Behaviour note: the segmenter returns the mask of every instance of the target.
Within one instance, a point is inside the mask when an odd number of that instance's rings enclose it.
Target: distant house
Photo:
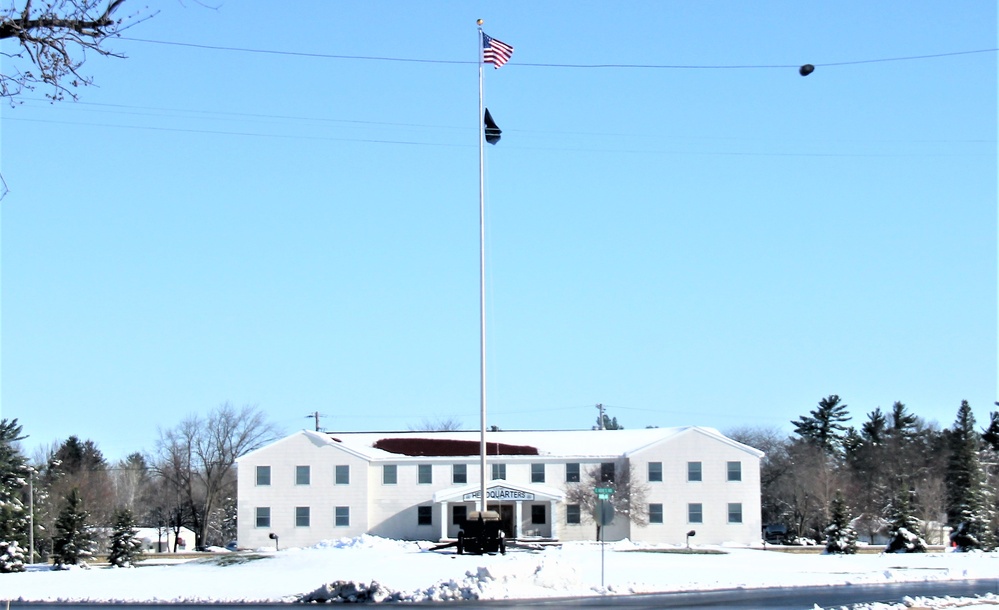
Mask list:
[[[595,471],[613,481],[616,468],[629,467],[637,484],[645,487],[649,524],[639,527],[620,515],[604,530],[605,538],[683,544],[689,531],[695,530],[697,544],[754,544],[760,541],[760,461],[763,453],[703,426],[630,430],[547,431],[500,431],[487,433],[489,481],[487,487],[488,508],[499,511],[508,537],[562,540],[593,540],[596,527],[580,505],[566,502],[566,491]],[[326,539],[369,534],[398,539],[427,540],[453,539],[466,515],[476,509],[480,491],[480,432],[401,432],[323,433],[300,431],[238,459],[238,540],[240,547],[255,548],[275,545],[274,534],[281,547],[312,545]]]
[[[174,542],[175,536],[173,527],[158,528],[154,527],[137,527],[137,538],[142,542],[142,552],[166,553],[174,551]],[[182,552],[194,549],[195,532],[185,527],[181,527],[177,542],[177,551]]]

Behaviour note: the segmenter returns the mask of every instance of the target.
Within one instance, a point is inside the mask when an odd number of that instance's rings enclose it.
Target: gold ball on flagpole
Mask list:
[[[482,19],[477,19],[477,25],[480,26],[484,23]]]

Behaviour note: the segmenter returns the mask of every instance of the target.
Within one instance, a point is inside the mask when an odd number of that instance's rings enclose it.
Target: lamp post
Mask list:
[[[269,534],[269,538],[274,540],[275,542],[275,550],[278,551],[279,549],[279,536],[272,532],[270,533]]]
[[[695,530],[691,530],[687,532],[686,537],[686,547],[689,551],[690,547],[689,539],[697,534]]]

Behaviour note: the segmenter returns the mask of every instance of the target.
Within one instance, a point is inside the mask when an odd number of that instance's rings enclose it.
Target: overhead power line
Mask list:
[[[382,56],[364,56],[301,52],[201,44],[126,37],[120,39],[136,42],[223,51],[328,59],[441,64],[477,64],[479,61],[457,60],[444,60]],[[762,69],[798,69],[802,64],[737,64],[731,65],[687,64],[581,64],[539,63],[525,63],[511,62],[512,66],[551,68],[597,69],[666,69],[689,70]],[[998,52],[999,48],[982,49],[918,55],[820,63],[810,63],[816,67],[828,67],[890,62],[921,60],[965,55]]]

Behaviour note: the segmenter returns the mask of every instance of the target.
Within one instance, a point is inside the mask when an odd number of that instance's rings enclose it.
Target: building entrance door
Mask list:
[[[514,520],[514,506],[507,504],[498,505],[496,504],[491,504],[487,509],[498,512],[500,516],[501,528],[507,538],[511,538],[515,537]]]

